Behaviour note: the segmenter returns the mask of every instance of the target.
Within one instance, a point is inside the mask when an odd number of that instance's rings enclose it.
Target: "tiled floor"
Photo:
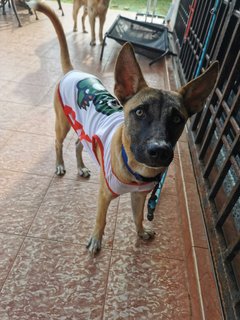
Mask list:
[[[188,283],[183,242],[183,234],[179,216],[178,197],[175,182],[175,162],[171,165],[152,226],[157,234],[153,241],[145,242],[137,239],[132,219],[129,196],[125,195],[112,202],[108,215],[108,220],[101,253],[93,258],[88,253],[85,246],[93,228],[96,206],[96,194],[98,187],[98,178],[97,169],[85,153],[85,159],[92,172],[91,178],[86,181],[77,176],[74,151],[75,135],[72,131],[65,142],[65,161],[67,172],[63,178],[54,177],[55,156],[54,151],[54,113],[52,105],[52,98],[55,84],[61,75],[58,43],[51,24],[46,17],[39,13],[39,22],[22,10],[21,16],[24,27],[18,28],[15,18],[8,9],[6,17],[0,15],[1,62],[0,81],[0,236],[0,320],[47,319],[59,320],[116,319],[157,320],[161,319],[182,320],[192,319],[192,298],[188,291]],[[113,68],[119,45],[109,39],[101,64],[99,58],[101,49],[99,45],[93,48],[89,46],[90,34],[72,33],[71,5],[64,4],[65,17],[60,17],[65,29],[73,63],[75,67],[84,71],[92,72],[99,76],[111,91],[113,87]],[[151,85],[161,88],[168,88],[168,80],[164,62],[158,63],[149,68],[147,59],[138,55],[147,80]],[[117,12],[109,12],[107,24],[111,24]],[[57,3],[51,2],[52,7],[57,8]]]

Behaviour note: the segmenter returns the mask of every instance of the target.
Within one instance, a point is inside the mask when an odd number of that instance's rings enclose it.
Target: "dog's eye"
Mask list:
[[[175,114],[172,118],[173,123],[178,124],[180,124],[182,122],[182,118],[180,116],[176,115]]]
[[[136,112],[135,112],[138,117],[141,118],[144,116],[144,111],[141,109],[137,109]]]

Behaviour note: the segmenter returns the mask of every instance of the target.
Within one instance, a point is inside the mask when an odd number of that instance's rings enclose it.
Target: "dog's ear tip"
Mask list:
[[[132,46],[131,42],[127,41],[123,44],[123,46],[127,46],[132,47]]]
[[[125,42],[122,47],[122,51],[133,51],[134,49],[133,50],[133,45],[129,42]]]
[[[220,64],[218,60],[214,60],[216,61],[213,61],[209,67],[210,68],[214,70],[214,71],[218,73],[219,72]]]

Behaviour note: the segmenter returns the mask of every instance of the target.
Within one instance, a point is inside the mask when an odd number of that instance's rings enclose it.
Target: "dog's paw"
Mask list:
[[[57,165],[55,173],[57,176],[63,176],[66,172],[64,165]]]
[[[141,239],[146,240],[153,239],[156,233],[153,230],[149,229],[143,229],[143,231],[142,232],[138,232],[138,235]]]
[[[84,32],[85,34],[89,32],[87,30],[83,30],[83,34]]]
[[[77,32],[78,30],[75,26],[73,29],[73,32]]]
[[[90,46],[96,46],[96,41],[91,40],[93,41],[90,42]]]
[[[86,247],[87,247],[88,251],[93,255],[99,252],[101,248],[101,240],[94,237],[91,237]]]
[[[85,178],[89,178],[91,174],[91,172],[88,168],[84,167],[85,168],[78,168],[78,172],[81,177]]]

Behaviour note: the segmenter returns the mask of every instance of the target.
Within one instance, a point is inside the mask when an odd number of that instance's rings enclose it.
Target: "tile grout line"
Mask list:
[[[185,180],[183,174],[182,159],[181,159],[179,143],[177,143],[176,147],[178,151],[179,156],[179,160],[181,175],[182,180],[183,184],[183,191],[186,205],[186,209],[188,218],[188,223],[191,241],[192,244],[193,242],[193,236],[191,227],[189,223],[190,214],[189,210],[187,194],[185,184]],[[195,250],[191,250],[193,251],[194,267],[197,277],[197,284],[200,302],[201,307],[201,311],[203,318],[203,320],[205,320],[205,314],[204,310],[203,301],[201,293],[201,287],[199,279],[199,273],[197,267],[197,260]],[[165,59],[165,65],[166,69],[167,77],[168,82],[169,90],[171,90],[171,85],[169,77],[169,73],[168,71],[166,57],[164,57]],[[190,307],[192,306],[191,299],[191,294],[190,297],[190,302],[189,300]],[[196,246],[191,246],[191,248],[189,250],[190,253],[190,250]]]
[[[101,320],[105,319],[104,318],[105,311],[106,301],[108,290],[109,284],[109,280],[110,272],[112,261],[112,257],[113,249],[111,249],[110,252],[110,256],[109,261],[107,274],[106,278],[105,289],[104,301],[102,309],[101,318]]]
[[[1,130],[10,131],[8,132],[15,133],[22,133],[30,135],[39,136],[52,138],[56,137],[53,135],[55,134],[51,135],[38,133],[34,132],[30,132],[26,130],[8,129],[10,128],[1,128]]]
[[[28,239],[28,233],[37,214],[41,205],[42,204],[45,197],[54,178],[53,176],[48,185],[48,187],[44,195],[43,196],[42,200],[39,205],[37,211],[36,209],[36,214],[34,216],[32,220],[32,222],[27,231],[25,235],[23,236],[17,235],[23,238],[21,245],[19,247],[11,265],[3,283],[0,289],[0,292],[2,292],[2,290],[8,278],[8,277],[11,273],[13,269],[16,259],[18,255],[21,251],[24,243],[26,239],[27,237]]]
[[[166,76],[167,83],[168,87],[167,90],[171,90],[171,87],[169,77],[169,73],[167,64],[166,55],[164,58],[164,64]]]
[[[54,173],[54,176],[50,175],[46,175],[42,174],[34,173],[26,171],[23,171],[20,173],[24,174],[39,177],[44,178],[48,178],[54,180],[56,177]],[[65,180],[70,181],[77,181],[78,182],[92,184],[97,184],[95,183],[97,182],[88,180],[90,181],[83,180],[86,178],[78,178],[78,174],[76,172],[76,175],[78,179],[76,180],[76,178],[64,177]],[[15,170],[6,168],[2,168],[0,171],[3,171],[15,173],[19,173],[19,170]],[[61,179],[61,177],[58,178]],[[172,195],[171,193],[170,195]]]
[[[51,176],[52,177],[52,175],[50,176],[51,175],[44,175],[30,172],[26,171],[21,171],[22,174],[30,175],[38,177],[47,178],[51,179],[52,182]],[[0,171],[6,171],[10,172],[19,173],[19,170],[15,170],[6,168],[2,168],[1,170],[0,168]],[[69,178],[68,178],[68,180],[74,180]],[[54,177],[53,178],[54,180]]]
[[[0,293],[1,293],[4,286],[8,278],[8,277],[12,270],[15,263],[17,257],[23,245],[23,243],[25,240],[26,236],[21,236],[17,235],[22,238],[22,242],[20,246],[19,247],[19,248],[16,253],[10,267],[4,280],[3,281],[2,285],[0,287]]]
[[[86,248],[86,244],[81,242],[76,242],[68,241],[57,239],[53,239],[45,237],[30,235],[22,235],[14,233],[4,232],[0,232],[0,234],[14,236],[22,237],[26,239],[26,238],[31,239],[39,240],[42,241],[46,241],[55,243],[59,243],[68,245],[81,246],[85,246]],[[112,250],[110,248],[106,247],[104,247],[104,249],[108,250]]]
[[[191,227],[190,222],[190,214],[189,210],[187,193],[185,183],[185,179],[183,175],[183,171],[182,160],[180,156],[179,158],[179,162],[180,166],[181,176],[183,184],[183,189],[186,207],[186,209],[188,220],[188,224],[191,241],[191,245],[193,242],[193,236]],[[205,314],[204,309],[203,300],[201,292],[201,285],[199,279],[199,274],[197,266],[197,259],[195,250],[192,250],[194,262],[194,267],[196,274],[197,285],[200,303],[202,316],[204,320],[205,320]],[[180,155],[180,148],[178,143],[177,146],[177,147],[179,155]],[[190,250],[193,248],[192,244]]]
[[[107,295],[109,286],[109,282],[110,270],[112,262],[112,257],[114,250],[113,248],[114,244],[115,237],[116,231],[116,229],[118,217],[120,205],[120,195],[119,198],[117,209],[117,213],[115,221],[114,231],[113,234],[113,238],[112,249],[110,251],[110,256],[108,269],[106,281],[105,288],[104,304],[103,305],[101,319],[103,320],[104,318],[106,302]]]

